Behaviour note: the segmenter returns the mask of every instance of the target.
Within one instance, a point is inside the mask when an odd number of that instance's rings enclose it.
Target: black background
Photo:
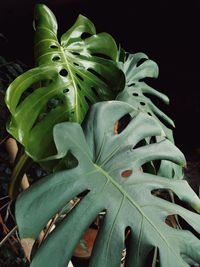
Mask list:
[[[158,63],[160,71],[159,78],[151,83],[155,88],[166,94],[170,97],[171,103],[169,107],[164,106],[160,106],[175,122],[176,126],[175,132],[175,141],[181,149],[192,146],[196,148],[200,146],[200,131],[199,127],[200,107],[200,43],[199,39],[200,31],[200,0],[183,1],[171,0],[131,1],[93,0],[55,0],[53,1],[40,1],[48,5],[56,16],[58,21],[60,34],[66,31],[74,22],[76,18],[80,13],[92,20],[96,27],[98,32],[104,31],[109,32],[124,49],[131,52],[144,52],[152,59]],[[10,60],[19,59],[29,67],[34,66],[33,51],[33,42],[34,34],[32,25],[34,5],[39,1],[20,0],[16,1],[8,0],[0,2],[0,31],[7,39],[7,41],[1,41],[0,54]]]

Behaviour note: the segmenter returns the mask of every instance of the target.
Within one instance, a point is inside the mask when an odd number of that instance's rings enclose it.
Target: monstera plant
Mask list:
[[[158,108],[154,104],[148,96],[152,95],[158,98],[168,105],[169,101],[167,96],[159,92],[148,85],[145,81],[146,78],[157,78],[159,72],[157,64],[151,60],[143,53],[130,54],[120,49],[119,58],[118,60],[120,68],[122,69],[126,77],[126,82],[125,87],[123,91],[119,93],[116,99],[122,101],[126,102],[138,109],[157,119],[161,125],[168,139],[174,142],[172,130],[166,126],[168,125],[174,128],[174,122],[164,113]],[[161,175],[167,176],[172,178],[181,179],[183,175],[181,167],[174,163],[162,159],[158,173]],[[161,141],[162,137],[155,137]],[[147,138],[145,142],[148,142]]]
[[[20,171],[28,159],[28,155],[37,161],[54,153],[55,149],[52,136],[52,129],[55,124],[64,121],[75,121],[81,123],[90,105],[100,100],[104,100],[113,99],[119,90],[123,88],[124,80],[124,76],[121,70],[117,66],[116,60],[117,56],[117,47],[115,42],[109,34],[105,33],[96,34],[95,28],[91,21],[80,15],[74,25],[61,38],[60,44],[57,38],[57,23],[55,18],[51,11],[44,5],[37,5],[35,12],[35,49],[36,67],[24,73],[20,76],[9,86],[6,96],[6,103],[12,115],[7,128],[9,133],[13,135],[26,149],[26,153],[22,155],[15,170],[10,195],[13,195],[13,191]],[[53,169],[54,163],[45,165],[46,169]],[[31,93],[25,95],[30,89]]]
[[[16,201],[16,220],[21,241],[25,250],[29,250],[31,267],[66,267],[72,256],[77,245],[86,231],[99,215],[103,213],[89,263],[89,267],[120,267],[123,252],[125,256],[124,266],[129,267],[156,266],[169,267],[200,266],[200,215],[200,200],[183,178],[182,170],[186,163],[184,156],[174,144],[172,131],[169,127],[174,125],[171,119],[155,106],[151,100],[150,95],[156,96],[168,104],[168,99],[165,95],[150,87],[143,79],[158,77],[158,65],[142,53],[130,54],[118,49],[112,37],[106,33],[96,34],[94,26],[91,21],[80,15],[75,23],[61,38],[61,43],[57,38],[57,23],[53,14],[45,5],[36,5],[35,20],[35,47],[36,67],[19,76],[7,89],[6,102],[11,114],[7,127],[8,131],[25,149],[19,156],[12,176],[11,197],[15,197],[19,192],[17,187],[30,159],[37,162],[50,173],[19,194]]]

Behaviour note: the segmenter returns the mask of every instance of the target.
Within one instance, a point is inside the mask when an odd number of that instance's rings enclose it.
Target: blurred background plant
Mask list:
[[[23,253],[21,249],[16,231],[15,220],[13,214],[13,207],[11,201],[7,195],[7,191],[9,178],[11,174],[11,166],[10,162],[9,155],[6,149],[6,141],[9,137],[6,131],[6,122],[8,118],[8,112],[4,101],[5,91],[8,86],[17,76],[23,72],[23,68],[26,66],[18,60],[8,61],[2,56],[0,56],[0,237],[1,241],[0,246],[0,266],[4,267],[9,266],[25,266],[26,259],[23,257]],[[0,36],[4,42],[5,38],[2,34]]]
[[[6,123],[8,119],[8,111],[4,101],[5,92],[9,84],[18,76],[23,73],[26,69],[26,65],[19,60],[18,59],[8,60],[2,55],[0,55],[0,241],[0,267],[11,267],[18,266],[22,267],[27,266],[27,261],[21,248],[21,247],[17,232],[17,229],[14,216],[14,206],[12,202],[8,196],[8,186],[12,169],[13,161],[12,163],[7,149],[7,142],[10,137],[6,130]],[[44,172],[41,170],[37,164],[33,164],[28,173],[27,174],[31,182],[43,176]],[[0,42],[4,43],[9,42],[4,35],[0,33]]]

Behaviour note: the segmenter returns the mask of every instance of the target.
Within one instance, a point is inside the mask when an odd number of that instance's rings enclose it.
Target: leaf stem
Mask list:
[[[10,236],[12,236],[15,231],[16,231],[18,227],[16,226],[2,239],[0,243],[0,247],[8,240]]]
[[[25,171],[30,164],[31,162],[31,160],[28,155],[24,152],[22,155],[19,159],[13,170],[11,177],[11,180],[9,186],[8,192],[9,196],[11,199],[15,199],[19,192],[20,184],[23,190],[29,187],[29,184],[28,179],[25,173]],[[9,138],[6,142],[6,148],[9,154],[10,158],[10,163],[13,164],[14,164],[18,152],[18,148],[16,140],[12,138]]]

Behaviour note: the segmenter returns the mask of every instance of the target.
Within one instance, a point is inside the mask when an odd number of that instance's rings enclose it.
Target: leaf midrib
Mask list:
[[[98,165],[94,164],[96,169],[106,177],[121,193],[124,197],[126,197],[129,202],[130,202],[132,206],[138,210],[138,211],[156,231],[164,242],[165,242],[167,246],[171,251],[179,260],[180,262],[180,255],[176,254],[164,236],[159,230],[156,226],[144,213],[138,205],[132,198],[117,182],[106,172],[100,167]],[[182,262],[181,263],[182,265]]]
[[[67,66],[68,72],[69,70],[69,75],[72,81],[73,86],[75,91],[75,104],[74,106],[76,110],[75,115],[76,113],[76,120],[78,123],[80,119],[78,107],[79,107],[78,104],[78,91],[76,83],[74,77],[73,73],[70,66],[70,63],[69,63],[65,54],[65,52],[62,46],[61,45],[59,46],[62,56],[62,57],[65,62]]]

